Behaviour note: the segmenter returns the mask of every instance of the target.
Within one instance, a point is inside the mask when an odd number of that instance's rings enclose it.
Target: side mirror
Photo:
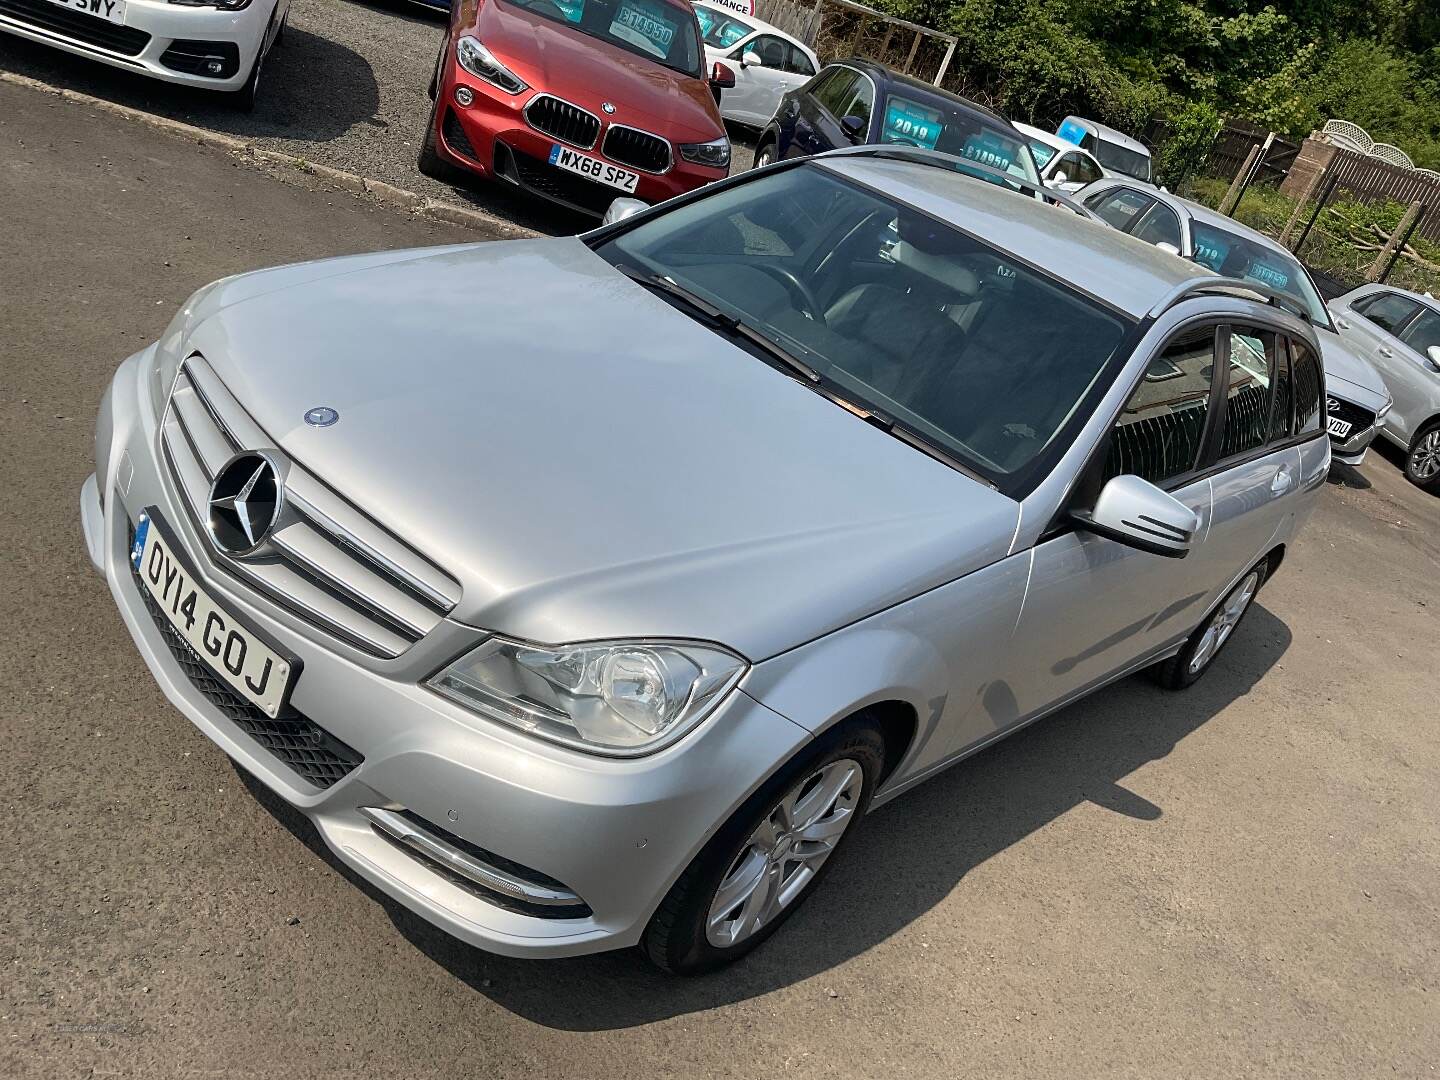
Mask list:
[[[841,127],[847,137],[853,142],[857,143],[863,140],[869,125],[867,120],[861,117],[853,115],[846,115],[841,122]]]
[[[1058,170],[1050,177],[1049,185],[1058,186],[1068,181],[1068,176],[1066,172],[1062,170]]]
[[[757,53],[753,51],[747,51],[742,54],[741,63],[741,67],[756,66],[765,66],[762,57]]]
[[[602,225],[609,225],[623,220],[648,208],[648,204],[638,199],[621,197],[613,200],[609,206],[602,220]]]
[[[1175,245],[1166,241],[1158,241],[1154,246],[1161,250],[1173,255],[1177,256],[1181,255],[1180,249]]]
[[[736,84],[736,76],[732,69],[718,61],[713,64],[709,80],[710,84],[717,89],[724,89],[733,88]]]
[[[1440,345],[1432,345],[1427,348],[1426,355],[1432,367],[1440,372]]]
[[[1154,554],[1172,558],[1183,558],[1188,554],[1193,536],[1200,524],[1198,515],[1188,507],[1149,482],[1135,475],[1119,475],[1106,482],[1092,512],[1072,512],[1072,517],[1080,527],[1125,545]]]

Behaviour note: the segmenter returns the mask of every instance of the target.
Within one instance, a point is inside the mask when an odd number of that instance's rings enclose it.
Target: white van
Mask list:
[[[1137,139],[1095,121],[1073,115],[1066,117],[1056,131],[1058,136],[1091,152],[1108,172],[1120,174],[1149,183],[1153,182],[1153,165],[1150,150]]]

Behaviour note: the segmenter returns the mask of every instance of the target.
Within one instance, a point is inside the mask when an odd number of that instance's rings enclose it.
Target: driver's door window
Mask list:
[[[1195,469],[1199,461],[1207,421],[1215,363],[1215,330],[1213,326],[1187,333],[1169,343],[1152,361],[1116,423],[1109,446],[1102,481],[1121,474],[1134,474],[1163,488]]]

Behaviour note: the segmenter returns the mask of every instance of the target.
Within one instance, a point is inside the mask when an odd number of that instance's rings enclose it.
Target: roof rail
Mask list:
[[[1300,299],[1259,283],[1212,275],[1193,277],[1177,285],[1164,295],[1149,311],[1149,317],[1155,318],[1182,301],[1204,293],[1222,292],[1234,294],[1250,294],[1269,304],[1287,311],[1308,323],[1313,323],[1310,313]]]
[[[1007,186],[1038,195],[1044,200],[1070,210],[1079,216],[1097,221],[1104,221],[1097,214],[1081,203],[1060,192],[988,165],[948,153],[916,147],[892,145],[863,144],[857,146],[841,148],[818,155],[819,157],[862,156],[905,161],[946,169],[1000,186]]]

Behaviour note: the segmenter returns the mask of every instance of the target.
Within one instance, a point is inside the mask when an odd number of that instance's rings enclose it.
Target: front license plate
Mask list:
[[[152,511],[146,511],[137,524],[130,558],[143,584],[171,624],[213,672],[237,693],[273,718],[282,710],[298,667],[216,603],[198,585],[185,560],[177,554],[167,532]]]
[[[1347,436],[1352,428],[1352,424],[1333,417],[1328,417],[1328,433],[1338,438],[1343,438]]]
[[[57,5],[96,16],[112,23],[123,25],[125,20],[125,0],[49,0]]]
[[[638,183],[639,175],[598,158],[583,154],[559,144],[553,144],[548,161],[553,165],[628,193],[633,193]]]

